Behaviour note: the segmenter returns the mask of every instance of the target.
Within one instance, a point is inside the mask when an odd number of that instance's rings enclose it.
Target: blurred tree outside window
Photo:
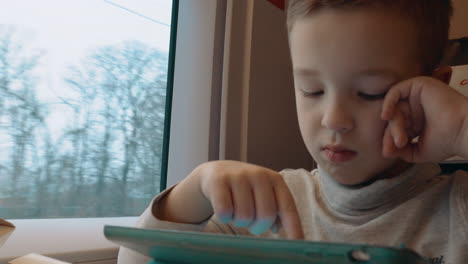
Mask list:
[[[0,217],[10,219],[43,218],[135,216],[140,214],[159,190],[162,154],[169,42],[172,1],[164,0],[42,0],[0,1]]]

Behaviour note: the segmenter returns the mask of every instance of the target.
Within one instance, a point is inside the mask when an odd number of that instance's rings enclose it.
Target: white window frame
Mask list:
[[[224,44],[224,27],[226,11],[226,0],[180,0],[179,5],[178,30],[177,37],[171,124],[168,165],[167,187],[181,180],[197,165],[208,160],[217,159],[219,154],[219,132],[222,73],[222,59]],[[105,224],[131,226],[136,222],[137,217],[118,217],[114,218],[41,219],[21,220],[9,220],[18,227],[0,249],[0,263],[6,263],[14,258],[31,253],[36,253],[50,256],[73,263],[102,264],[116,263],[118,247],[106,240],[103,235],[102,229]]]

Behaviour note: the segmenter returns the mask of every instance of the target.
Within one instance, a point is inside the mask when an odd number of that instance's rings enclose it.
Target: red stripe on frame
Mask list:
[[[283,10],[285,9],[285,0],[267,0],[272,3],[279,8]]]

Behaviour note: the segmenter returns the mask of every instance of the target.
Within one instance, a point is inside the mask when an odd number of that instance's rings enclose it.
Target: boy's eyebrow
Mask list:
[[[305,68],[295,68],[294,67],[293,72],[295,75],[312,76],[318,76],[320,75],[319,71]]]
[[[365,70],[358,73],[359,76],[368,77],[386,77],[392,79],[399,79],[399,74],[391,70],[385,69],[367,69],[369,70]]]
[[[357,76],[364,77],[385,77],[390,79],[397,80],[399,79],[399,74],[391,70],[387,69],[367,69],[357,73]],[[294,68],[292,72],[296,75],[311,76],[315,77],[320,75],[320,71],[304,68]]]

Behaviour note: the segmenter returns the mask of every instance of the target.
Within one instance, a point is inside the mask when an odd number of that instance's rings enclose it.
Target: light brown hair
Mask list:
[[[453,11],[451,0],[288,0],[287,19],[288,32],[291,32],[294,24],[297,20],[313,14],[322,10],[330,9],[339,10],[352,10],[364,8],[377,8],[395,12],[405,18],[414,23],[419,34],[417,37],[418,41],[417,46],[421,48],[419,56],[424,68],[424,74],[430,75],[434,69],[440,66],[448,41],[449,35],[450,21]]]

